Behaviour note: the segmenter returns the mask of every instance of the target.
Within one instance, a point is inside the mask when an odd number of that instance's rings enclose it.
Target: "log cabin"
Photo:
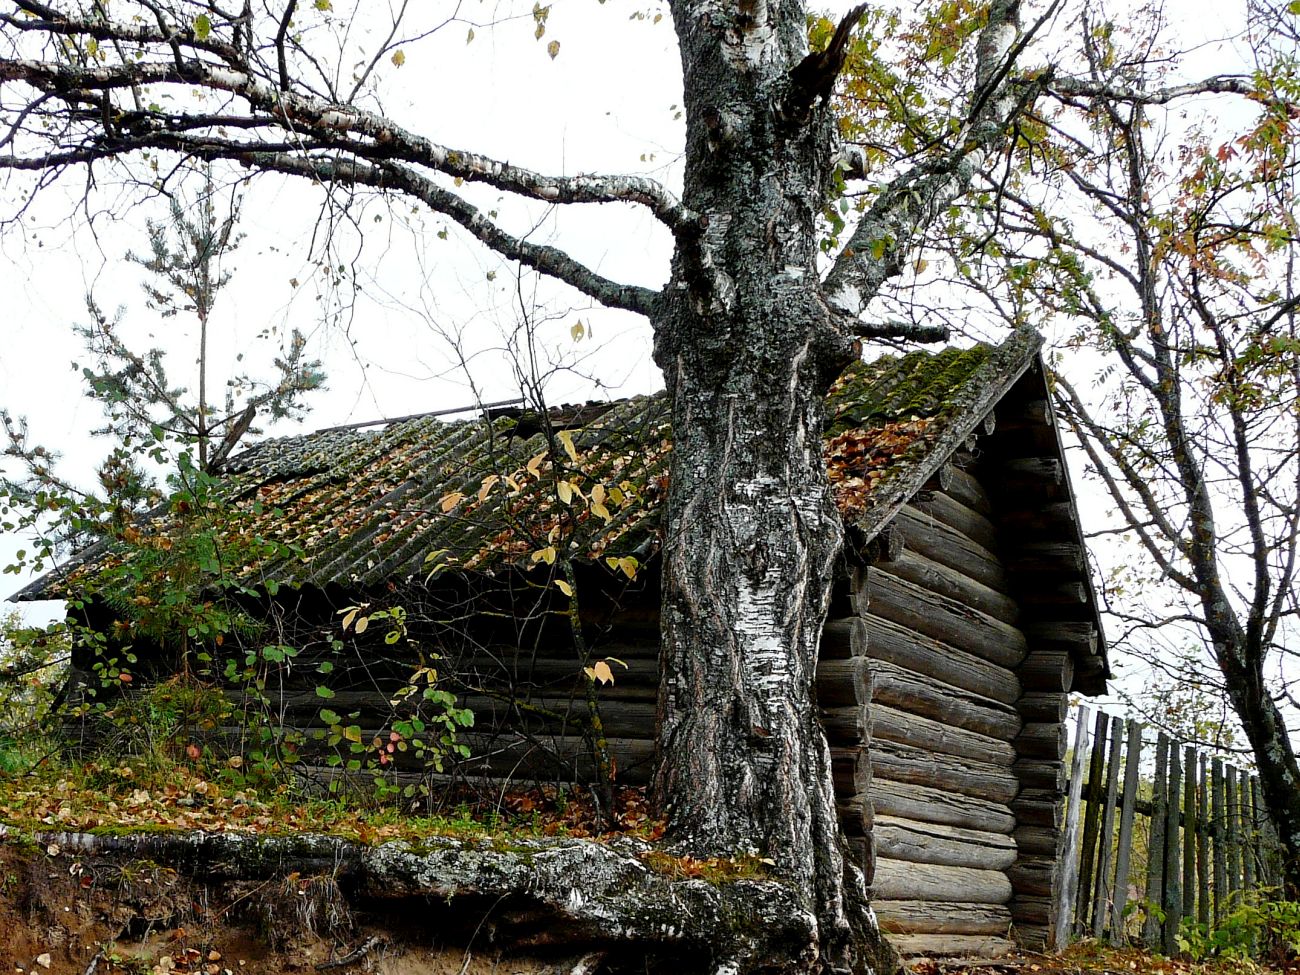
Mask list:
[[[266,441],[227,461],[213,502],[237,586],[224,590],[293,657],[285,667],[258,670],[258,691],[306,770],[328,771],[327,746],[308,732],[353,721],[392,774],[428,775],[437,783],[589,782],[606,773],[620,786],[644,786],[652,770],[659,680],[657,550],[672,434],[663,394],[540,412],[508,408],[450,421],[431,415]],[[1037,333],[1022,328],[1000,344],[917,352],[856,363],[835,383],[827,400],[826,459],[845,527],[845,554],[822,639],[816,695],[832,754],[843,828],[870,885],[880,925],[903,955],[994,955],[1014,943],[1041,948],[1049,941],[1062,838],[1068,696],[1105,693],[1107,651]],[[144,685],[178,667],[177,646],[148,631],[137,586],[145,574],[119,571],[147,553],[184,547],[148,543],[177,535],[180,519],[173,504],[145,521],[145,546],[94,545],[14,598],[77,596],[86,623],[110,634],[109,646],[132,647]],[[476,720],[457,735],[469,756],[439,755],[437,776],[404,751],[382,758],[399,725],[398,703],[415,664],[427,685],[451,692]],[[73,683],[90,687],[95,661],[84,648],[74,659]],[[364,629],[355,622],[396,608],[402,613]],[[237,702],[244,691],[227,665],[226,693]]]

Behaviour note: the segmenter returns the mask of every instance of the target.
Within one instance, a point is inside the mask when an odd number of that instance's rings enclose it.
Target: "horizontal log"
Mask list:
[[[1035,645],[1028,656],[1016,669],[1015,673],[1026,692],[1047,692],[1060,693],[1069,690],[1073,681],[1074,667],[1073,657],[1068,651],[1040,649]]]
[[[892,574],[887,567],[874,567],[869,571],[867,595],[870,614],[883,618],[948,645],[1004,667],[1014,668],[1024,659],[1027,651],[1026,638],[1020,630],[973,608]]]
[[[1057,542],[1027,541],[1010,548],[1005,558],[1005,563],[1008,570],[1018,575],[1025,575],[1053,577],[1062,576],[1080,576],[1087,572],[1086,554],[1082,545],[1076,542]]]
[[[1046,926],[1050,925],[1054,916],[1053,901],[1051,897],[1043,897],[1023,896],[1016,894],[1011,902],[1010,911],[1018,929],[1024,925],[1037,926]]]
[[[1067,500],[1053,503],[1015,506],[999,517],[999,525],[1004,538],[1033,538],[1041,540],[1074,540],[1078,538],[1079,531],[1071,504]]]
[[[1012,705],[1021,695],[1021,682],[1010,670],[917,633],[888,620],[870,614],[863,618],[867,642],[867,655],[874,659],[882,660],[926,677],[952,685],[1004,704]]]
[[[1062,825],[1064,804],[1059,793],[1049,790],[1022,788],[1018,796],[1009,804],[1019,823],[1024,824],[1058,828]]]
[[[853,615],[829,620],[824,624],[818,661],[824,662],[828,660],[844,660],[863,655],[866,650],[866,631],[859,615]]]
[[[996,555],[963,534],[905,504],[894,518],[893,524],[902,532],[906,548],[967,575],[984,585],[1004,592],[1008,591],[1006,568]]]
[[[1006,804],[987,801],[938,789],[882,779],[874,779],[869,798],[876,817],[890,816],[924,822],[944,824],[988,832],[1009,834],[1016,825],[1016,818]]]
[[[882,704],[1004,741],[1009,741],[1020,731],[1021,719],[1012,707],[945,682],[924,676],[882,660],[872,660],[871,667],[873,681],[872,704]]]
[[[825,708],[862,707],[871,700],[873,678],[870,660],[864,657],[856,658],[824,660],[819,662],[816,673],[817,698],[819,705]]]
[[[938,956],[949,959],[993,959],[1007,956],[1014,952],[1015,947],[1007,938],[977,935],[928,934],[890,934],[888,940],[898,953],[904,958]]]
[[[820,720],[828,741],[831,745],[840,746],[863,745],[870,741],[872,724],[870,707],[865,705],[853,705],[844,707],[822,708],[819,712]]]
[[[1061,762],[1065,757],[1067,745],[1065,726],[1062,722],[1029,722],[1024,725],[1014,741],[1015,751],[1020,758],[1035,759],[1044,759],[1054,762]]]
[[[942,488],[957,501],[969,508],[988,517],[994,512],[990,499],[982,483],[966,471],[953,465],[946,465],[947,473]]]
[[[870,763],[874,778],[946,790],[957,794],[1006,804],[1018,794],[1019,784],[1009,768],[940,754],[895,742],[875,739],[870,746]]]
[[[1053,761],[1041,759],[1026,759],[1022,758],[1013,763],[1012,768],[1021,785],[1022,794],[1027,794],[1027,790],[1042,790],[1064,796],[1066,780],[1064,761]]]
[[[1050,406],[1045,399],[1024,400],[1014,404],[999,404],[996,410],[999,426],[1005,432],[1014,432],[1051,425],[1052,421]]]
[[[869,795],[873,784],[873,768],[865,749],[859,746],[840,747],[833,745],[830,749],[832,764],[832,776],[835,793],[840,800],[844,801],[856,796]]]
[[[921,492],[908,503],[921,514],[932,518],[965,536],[993,554],[998,551],[998,532],[992,521],[983,514],[963,504],[945,492]]]
[[[494,681],[509,681],[547,686],[568,681],[576,684],[581,674],[581,663],[572,648],[567,656],[557,658],[543,657],[532,658],[531,652],[512,647],[499,649],[491,654],[478,654],[456,661],[455,672],[457,678],[465,682],[473,682],[475,678]],[[633,686],[657,689],[659,682],[658,639],[651,645],[637,647],[627,643],[611,644],[602,643],[591,652],[594,658],[612,657],[625,662],[626,667],[616,665],[614,688]]]
[[[1096,625],[1089,621],[1072,621],[1070,622],[1049,622],[1029,624],[1022,628],[1025,635],[1030,641],[1035,652],[1046,651],[1066,652],[1079,657],[1096,655],[1098,647],[1098,635]]]
[[[1008,904],[1013,894],[1012,885],[1004,871],[924,864],[890,859],[877,851],[875,876],[873,884],[873,899],[896,900],[921,900],[952,903]]]
[[[862,802],[858,796],[837,797],[836,805],[839,821],[847,837],[869,837],[873,829],[874,816],[870,811],[870,804]]]
[[[1004,873],[1017,894],[1038,897],[1052,897],[1054,893],[1057,863],[1052,858],[1021,858]]]
[[[1056,458],[1047,457],[1006,458],[997,465],[999,486],[1003,492],[1010,494],[1029,494],[1046,497],[1051,502],[1065,498],[1066,478],[1062,463]]]
[[[904,550],[905,542],[903,534],[894,525],[886,525],[859,550],[864,563],[891,562],[898,558]]]
[[[1017,827],[1013,834],[1018,852],[1021,857],[1044,857],[1055,858],[1058,853],[1063,834],[1060,830],[1050,827],[1031,825],[1022,825]]]
[[[1010,768],[1017,755],[1009,742],[953,727],[942,722],[913,714],[874,702],[870,707],[873,742],[891,741],[942,754],[968,758],[978,762]]]
[[[1036,611],[1027,615],[1038,616],[1067,612],[1072,608],[1088,608],[1088,590],[1084,583],[1077,581],[1054,581],[1046,574],[1031,569],[1021,577],[1018,592],[1022,604]]]
[[[1063,691],[1053,692],[1025,692],[1015,705],[1015,709],[1025,722],[1063,722],[1067,716],[1069,704],[1069,694]]]
[[[876,815],[872,829],[877,855],[908,862],[987,869],[1004,870],[1014,862],[1017,856],[1016,842],[1006,834],[917,821],[898,817]]]
[[[989,935],[1007,936],[1012,922],[1011,912],[1005,905],[945,903],[915,900],[877,900],[871,902],[881,928],[886,933],[899,934]]]
[[[1017,602],[1006,594],[981,584],[963,573],[913,552],[905,550],[899,557],[888,565],[887,569],[891,574],[957,602],[971,607],[1009,625],[1014,625],[1019,618],[1020,608]]]

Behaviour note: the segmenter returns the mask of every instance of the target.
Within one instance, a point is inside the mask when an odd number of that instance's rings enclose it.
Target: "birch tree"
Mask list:
[[[641,175],[548,175],[401,127],[367,98],[366,80],[377,67],[409,52],[427,25],[397,17],[378,48],[335,58],[356,69],[353,80],[294,26],[312,11],[295,0],[246,0],[242,5],[190,0],[10,0],[0,19],[0,167],[42,174],[129,162],[146,151],[304,177],[323,187],[373,188],[427,207],[509,260],[551,276],[604,305],[646,315],[655,333],[655,356],[671,396],[674,431],[670,495],[664,528],[661,728],[655,793],[679,848],[701,853],[754,851],[799,893],[808,918],[808,945],[794,957],[762,960],[775,967],[838,970],[868,967],[877,941],[858,871],[846,865],[832,791],[829,752],[815,715],[812,677],[842,530],[826,481],[822,450],[823,400],[831,382],[869,339],[937,341],[943,329],[880,320],[872,302],[911,261],[936,219],[964,197],[978,175],[1002,161],[1011,128],[1054,78],[1053,71],[1022,69],[1030,40],[1062,10],[1065,0],[1042,3],[1023,17],[1020,0],[936,4],[934,21],[951,53],[932,67],[956,93],[943,124],[885,168],[839,140],[831,99],[855,26],[863,16],[882,24],[874,5],[857,6],[809,46],[808,13],[798,0],[671,0],[668,6],[680,51],[685,131],[681,193]],[[562,249],[512,234],[463,195],[461,182],[484,183],[505,194],[552,204],[625,203],[646,209],[671,232],[675,249],[661,288],[615,281]],[[850,183],[865,178],[869,205],[826,249],[819,218]],[[206,94],[160,106],[162,91]]]

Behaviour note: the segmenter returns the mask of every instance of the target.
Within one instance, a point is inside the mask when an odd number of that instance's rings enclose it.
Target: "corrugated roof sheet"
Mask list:
[[[223,514],[232,534],[287,543],[293,554],[265,556],[243,568],[247,575],[297,586],[336,583],[366,585],[425,577],[432,571],[494,571],[510,565],[527,565],[551,544],[588,560],[644,555],[654,549],[667,482],[671,434],[668,401],[663,393],[615,402],[595,419],[565,432],[551,447],[542,433],[523,434],[529,418],[505,417],[444,422],[432,417],[409,419],[376,431],[336,430],[266,441],[228,460],[222,479]],[[1001,346],[914,352],[852,365],[834,385],[828,398],[827,456],[831,480],[843,515],[871,535],[899,502],[891,485],[909,483],[937,468],[1032,361],[1040,341],[1034,332],[1022,329]],[[63,593],[107,563],[124,557],[101,546],[30,586],[18,598],[48,598]],[[551,473],[552,455],[577,493],[565,498]],[[172,525],[163,515],[142,531],[166,534]]]

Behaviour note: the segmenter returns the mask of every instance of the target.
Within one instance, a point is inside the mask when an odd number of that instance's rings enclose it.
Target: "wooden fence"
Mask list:
[[[1170,955],[1177,951],[1177,935],[1185,919],[1211,932],[1245,893],[1280,886],[1282,861],[1276,834],[1263,808],[1258,778],[1158,732],[1153,740],[1140,723],[1098,712],[1089,737],[1089,708],[1079,707],[1067,802],[1065,845],[1056,913],[1055,943],[1062,947],[1073,938],[1092,937],[1118,943],[1139,942]]]

